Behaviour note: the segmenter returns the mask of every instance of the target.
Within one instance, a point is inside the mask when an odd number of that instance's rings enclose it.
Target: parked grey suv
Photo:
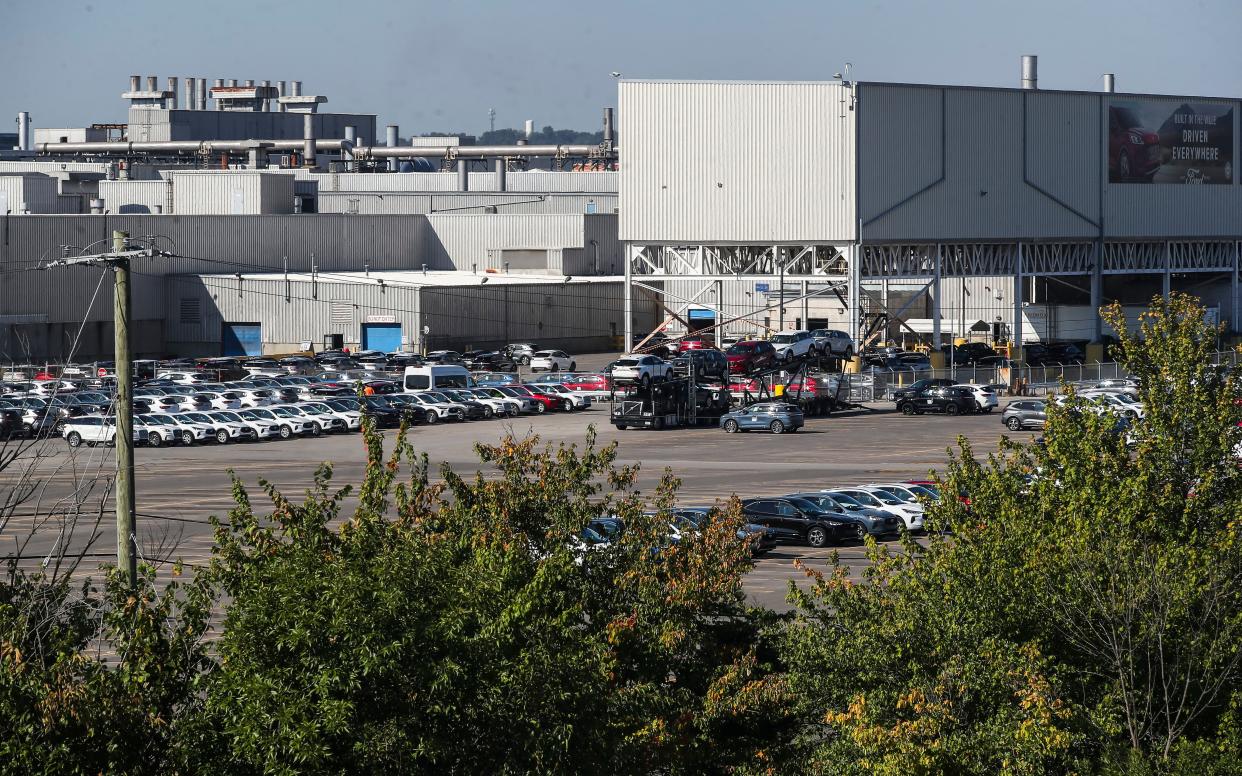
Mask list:
[[[1011,430],[1017,431],[1021,430],[1042,428],[1046,421],[1045,402],[1040,400],[1023,400],[1011,402],[1001,414],[1001,421]]]

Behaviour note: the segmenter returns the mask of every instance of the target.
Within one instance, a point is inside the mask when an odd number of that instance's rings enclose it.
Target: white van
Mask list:
[[[407,393],[411,393],[432,390],[472,388],[474,383],[470,373],[466,368],[456,365],[427,365],[406,367],[404,373],[403,390]]]

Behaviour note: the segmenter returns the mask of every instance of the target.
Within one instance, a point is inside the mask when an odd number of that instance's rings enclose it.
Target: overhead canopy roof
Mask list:
[[[905,324],[910,330],[920,334],[933,334],[934,319],[911,318],[905,320]],[[961,319],[942,319],[940,323],[941,332],[945,334],[951,334],[961,328]],[[969,330],[974,331],[987,331],[991,328],[987,322],[980,320],[970,321]]]

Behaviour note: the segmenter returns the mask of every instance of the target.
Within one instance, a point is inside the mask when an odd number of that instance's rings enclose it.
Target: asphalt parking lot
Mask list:
[[[619,463],[641,466],[640,487],[652,491],[666,466],[682,479],[681,503],[704,506],[735,493],[741,496],[776,495],[798,490],[921,477],[944,464],[947,449],[959,434],[968,437],[981,455],[991,451],[1004,432],[997,413],[967,416],[901,416],[887,403],[807,421],[807,427],[795,434],[748,433],[729,435],[713,427],[659,431],[617,430],[608,423],[608,404],[573,414],[558,413],[507,421],[484,421],[418,427],[412,431],[412,443],[436,464],[446,462],[460,472],[479,469],[472,447],[477,442],[496,442],[507,432],[536,433],[546,441],[582,442],[589,424],[596,424],[601,442],[619,440]],[[175,554],[191,563],[207,558],[212,544],[208,516],[225,514],[232,504],[227,470],[232,469],[250,488],[254,502],[261,505],[260,477],[271,481],[287,495],[297,495],[311,485],[315,468],[325,460],[334,463],[336,484],[357,483],[362,473],[363,453],[360,434],[353,433],[313,439],[136,450],[137,498],[141,546],[149,556]],[[859,545],[815,550],[801,546],[783,545],[759,560],[745,582],[748,595],[757,604],[783,609],[788,582],[805,580],[793,564],[798,558],[811,567],[823,567],[834,548],[847,560],[863,562]],[[63,441],[52,438],[31,450],[48,456],[40,461],[44,508],[62,502],[93,473],[106,474],[113,461],[112,448],[82,448],[72,455]],[[56,532],[47,526],[25,552],[31,556],[47,553],[59,539]],[[115,543],[110,516],[102,522],[96,550],[112,553]],[[5,529],[8,541],[31,528],[31,518],[18,518]],[[12,468],[0,478],[14,478]]]

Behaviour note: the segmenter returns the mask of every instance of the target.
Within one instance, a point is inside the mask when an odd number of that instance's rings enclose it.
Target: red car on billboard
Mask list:
[[[1136,112],[1127,105],[1115,104],[1109,107],[1110,120],[1109,133],[1109,182],[1149,182],[1163,163],[1163,155],[1160,138],[1157,132],[1143,126]]]

